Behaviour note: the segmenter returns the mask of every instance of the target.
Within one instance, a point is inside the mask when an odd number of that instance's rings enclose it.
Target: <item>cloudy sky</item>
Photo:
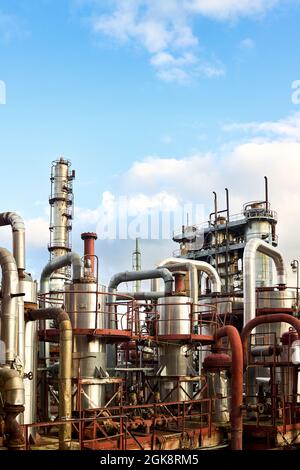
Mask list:
[[[278,230],[280,246],[288,262],[300,256],[300,238],[298,234],[298,213],[300,205],[300,78],[299,43],[300,0],[0,0],[0,103],[6,90],[6,104],[0,104],[0,155],[1,161],[0,211],[13,210],[20,212],[26,220],[28,270],[38,277],[42,266],[47,262],[49,177],[51,162],[62,155],[71,160],[76,173],[74,188],[76,205],[73,235],[73,250],[82,251],[80,231],[101,229],[102,212],[126,195],[130,208],[138,214],[150,209],[174,209],[188,202],[202,206],[205,218],[212,209],[212,191],[217,191],[221,207],[224,202],[224,187],[230,188],[232,213],[240,213],[243,202],[264,198],[264,174],[269,177],[271,202],[279,217]],[[101,280],[105,283],[116,270],[130,269],[133,240],[97,241],[97,253],[101,260]],[[143,267],[150,267],[176,249],[177,245],[167,240],[142,240]],[[0,245],[10,245],[9,229],[0,229]]]

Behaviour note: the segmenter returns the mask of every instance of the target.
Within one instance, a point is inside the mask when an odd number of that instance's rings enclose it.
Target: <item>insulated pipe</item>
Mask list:
[[[277,281],[280,286],[286,286],[286,272],[284,260],[282,254],[275,248],[271,245],[258,238],[253,238],[246,243],[243,258],[243,275],[244,297],[244,326],[255,317],[256,313],[256,274],[255,263],[256,253],[259,252],[272,258],[275,264],[277,273]]]
[[[41,292],[45,293],[49,292],[49,283],[51,274],[55,271],[66,266],[72,266],[73,272],[73,280],[80,280],[82,273],[82,264],[80,255],[74,252],[67,253],[68,254],[55,258],[48,263],[44,268],[42,272],[40,280]]]
[[[165,290],[163,296],[167,296],[172,295],[173,277],[168,269],[163,268],[158,270],[158,269],[139,271],[127,271],[118,273],[114,275],[111,279],[108,287],[109,291],[114,291],[121,283],[139,280],[149,280],[157,278],[163,278],[165,285]]]
[[[14,361],[17,353],[16,329],[18,317],[18,288],[19,280],[16,262],[12,254],[6,248],[0,248],[0,262],[2,273],[2,287],[1,310],[1,340],[3,341],[5,348],[5,354],[6,364],[10,364]]]
[[[60,335],[59,371],[59,416],[60,420],[70,420],[72,417],[72,326],[68,313],[62,309],[58,308],[50,308],[46,309],[29,310],[28,314],[28,319],[32,321],[41,320],[55,320],[59,323]],[[71,446],[71,435],[72,427],[71,423],[67,423],[59,427],[59,446],[60,450],[70,450]]]
[[[14,212],[5,212],[0,214],[0,226],[5,226],[10,225],[12,229],[13,241],[13,254],[16,261],[17,267],[21,278],[25,269],[25,227],[24,222],[21,216]]]
[[[198,283],[198,272],[205,272],[208,276],[212,284],[212,292],[217,293],[221,293],[221,281],[219,276],[216,270],[213,266],[208,263],[200,261],[194,260],[185,260],[183,261],[179,258],[171,257],[164,260],[159,263],[159,268],[164,267],[172,271],[185,270],[189,271],[190,284],[191,296],[195,305],[198,303],[198,294],[199,290]]]
[[[232,362],[231,366],[232,382],[231,412],[230,416],[231,422],[231,450],[242,450],[243,430],[242,410],[243,400],[243,352],[241,339],[237,329],[235,327],[228,325],[217,330],[215,337],[217,342],[223,337],[228,337],[230,343],[232,354]]]
[[[202,261],[192,260],[184,260],[177,258],[172,257],[164,260],[160,262],[158,266],[159,268],[164,267],[168,267],[169,270],[171,268],[167,265],[176,265],[177,270],[184,269],[185,266],[190,267],[188,266],[193,266],[200,272],[205,272],[208,276],[212,284],[212,292],[217,293],[221,293],[221,281],[219,276],[216,270],[213,266],[208,263]]]
[[[248,339],[249,335],[254,328],[261,324],[278,323],[282,322],[284,323],[288,323],[294,327],[298,334],[299,339],[300,337],[300,320],[288,314],[272,314],[268,315],[264,315],[257,317],[253,319],[245,325],[242,331],[241,336],[243,350],[244,364],[244,370],[247,366],[247,355]]]

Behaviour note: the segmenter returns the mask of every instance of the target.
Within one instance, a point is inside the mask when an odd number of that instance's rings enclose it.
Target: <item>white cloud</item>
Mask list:
[[[200,73],[208,77],[208,78],[217,77],[223,76],[225,74],[225,70],[223,66],[219,65],[215,65],[207,63],[204,63],[198,67],[200,68],[198,69]]]
[[[222,126],[224,130],[229,132],[236,131],[247,133],[258,136],[262,135],[266,138],[267,137],[278,136],[287,140],[294,140],[300,143],[300,112],[297,112],[286,118],[275,121],[256,122],[240,123],[233,123]]]
[[[39,217],[40,218],[29,219],[25,219],[26,235],[26,242],[28,247],[35,248],[46,248],[49,241],[49,220]]]
[[[299,181],[300,177],[300,137],[296,130],[299,116],[295,114],[279,121],[234,125],[234,131],[251,131],[247,138],[224,148],[217,149],[214,153],[200,154],[179,158],[162,158],[155,156],[136,161],[127,171],[119,176],[117,187],[122,188],[123,194],[127,194],[133,211],[144,211],[152,207],[175,207],[188,201],[204,205],[207,214],[212,211],[213,201],[212,191],[217,191],[219,200],[219,207],[225,206],[224,188],[228,187],[230,191],[231,214],[241,213],[243,202],[264,198],[264,175],[268,176],[271,207],[278,212],[278,224],[279,246],[285,257],[288,266],[291,259],[299,257],[300,243],[295,223],[300,203]],[[149,267],[159,260],[162,246],[164,251],[163,255],[169,254],[178,247],[172,242],[155,242],[150,240],[144,243],[145,257]],[[114,246],[113,251],[116,258],[115,270],[119,270],[129,264],[130,252],[127,260],[121,247],[131,250],[131,243],[128,241],[110,244],[105,243],[108,253],[101,253],[105,258],[105,263],[110,263],[110,246]],[[118,194],[109,193],[111,200],[116,200]],[[290,283],[295,281],[290,272]],[[116,256],[122,252],[122,256]]]
[[[189,0],[185,2],[188,10],[218,20],[230,20],[245,16],[252,16],[261,15],[279,3],[280,0]]]
[[[77,0],[77,5],[86,6],[91,10],[90,23],[94,33],[110,37],[118,43],[139,45],[150,55],[150,63],[155,69],[157,76],[164,81],[185,84],[203,74],[209,77],[220,77],[225,73],[224,68],[208,61],[202,45],[200,53],[198,33],[194,25],[196,20],[200,17],[208,17],[214,20],[229,21],[235,20],[241,17],[254,17],[263,14],[283,0],[125,0]],[[241,43],[241,47],[251,49],[254,45],[254,41],[246,37]]]
[[[28,33],[23,23],[17,16],[0,11],[0,40],[7,43],[16,38],[26,36]]]
[[[242,49],[253,49],[255,46],[255,41],[253,39],[249,38],[245,38],[240,42],[239,47]]]

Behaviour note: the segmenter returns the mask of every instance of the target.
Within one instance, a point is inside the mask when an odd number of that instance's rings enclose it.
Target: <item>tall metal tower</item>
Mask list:
[[[51,180],[51,194],[49,199],[50,209],[50,241],[48,248],[50,255],[50,260],[63,255],[71,251],[71,238],[72,222],[74,210],[73,181],[75,178],[75,171],[71,169],[71,162],[61,157],[60,159],[52,162],[50,182]],[[51,277],[51,291],[63,290],[64,282],[70,278],[70,271],[67,267],[62,269],[55,271]]]
[[[135,250],[132,254],[132,270],[136,271],[140,271],[141,269],[141,253],[139,250],[139,240],[140,239],[136,238],[136,245]],[[139,292],[141,288],[141,281],[137,280],[134,284],[134,290],[135,292]]]

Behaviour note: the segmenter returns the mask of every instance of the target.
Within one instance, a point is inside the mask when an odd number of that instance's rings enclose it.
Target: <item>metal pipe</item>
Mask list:
[[[185,284],[185,272],[175,272],[174,275],[175,283],[175,287],[174,289],[176,293],[183,293],[186,291]]]
[[[16,262],[12,254],[6,248],[0,248],[0,262],[2,273],[2,287],[1,310],[1,340],[3,341],[5,348],[5,356],[6,364],[10,364],[14,361],[17,354],[17,350],[16,329],[18,317],[18,286],[19,282],[18,273]]]
[[[136,300],[154,300],[152,301],[157,300],[166,296],[165,291],[161,291],[153,292],[154,291],[146,292],[119,292],[119,290],[117,296],[116,294],[116,299],[119,300],[124,300],[124,297],[131,297]]]
[[[267,211],[269,206],[269,202],[268,185],[268,180],[267,176],[264,176],[265,184],[265,201],[266,209]]]
[[[198,293],[199,289],[198,284],[198,279],[197,272],[205,272],[208,276],[212,284],[212,293],[221,293],[221,281],[219,276],[216,270],[213,266],[208,263],[202,261],[192,260],[186,260],[182,261],[177,258],[171,257],[167,258],[159,263],[159,268],[164,267],[171,271],[185,270],[189,270],[190,292],[191,290],[190,296],[192,297],[194,304],[198,304]]]
[[[67,253],[68,254],[55,258],[48,263],[44,268],[42,272],[40,280],[41,292],[45,293],[49,291],[49,283],[51,274],[58,269],[62,268],[66,266],[72,266],[73,272],[73,280],[80,280],[82,273],[82,263],[80,255],[74,252]]]
[[[232,376],[232,386],[231,409],[230,420],[231,418],[231,450],[242,450],[243,424],[242,414],[243,396],[243,352],[241,339],[238,331],[235,327],[228,325],[217,330],[215,337],[217,342],[223,337],[228,337],[231,346],[232,356],[231,372]]]
[[[272,258],[275,264],[277,275],[277,281],[280,286],[286,286],[286,272],[284,260],[281,252],[269,244],[258,238],[253,238],[247,242],[244,250],[243,261],[243,275],[244,297],[244,326],[256,316],[256,278],[255,261],[256,253],[259,252]]]
[[[214,207],[215,221],[215,225],[217,221],[218,212],[217,203],[217,195],[215,191],[213,191],[214,197]]]
[[[283,322],[284,323],[288,323],[294,327],[298,334],[299,339],[300,337],[300,320],[288,314],[282,314],[278,314],[262,315],[253,319],[246,324],[243,329],[241,334],[241,338],[243,350],[244,366],[244,370],[247,366],[247,355],[248,341],[248,337],[252,330],[257,326],[262,324],[279,323]]]
[[[12,229],[13,243],[13,254],[16,261],[17,267],[21,278],[25,269],[25,227],[24,222],[21,216],[14,212],[5,212],[0,214],[0,226],[5,226],[10,225]]]
[[[94,259],[95,251],[95,240],[97,240],[97,234],[93,232],[85,232],[81,234],[81,239],[84,240],[84,253],[85,259],[89,259],[91,263],[91,271],[93,275],[94,273],[94,267],[95,257]]]
[[[228,188],[225,188],[226,198],[226,204],[227,218],[227,222],[229,222],[230,215],[229,204],[229,192]]]
[[[51,308],[45,309],[30,310],[28,313],[28,319],[32,321],[53,319],[59,323],[60,335],[59,372],[59,416],[60,420],[70,420],[72,417],[72,326],[69,316],[65,310],[57,308]],[[59,431],[59,444],[60,450],[70,450],[71,446],[71,436],[72,426],[70,422],[63,426],[60,426]]]
[[[108,287],[109,291],[116,290],[120,283],[140,280],[149,280],[157,278],[161,278],[164,280],[165,286],[164,296],[172,295],[173,277],[168,269],[162,268],[164,269],[158,269],[138,271],[127,271],[118,273],[113,276],[110,281]]]

